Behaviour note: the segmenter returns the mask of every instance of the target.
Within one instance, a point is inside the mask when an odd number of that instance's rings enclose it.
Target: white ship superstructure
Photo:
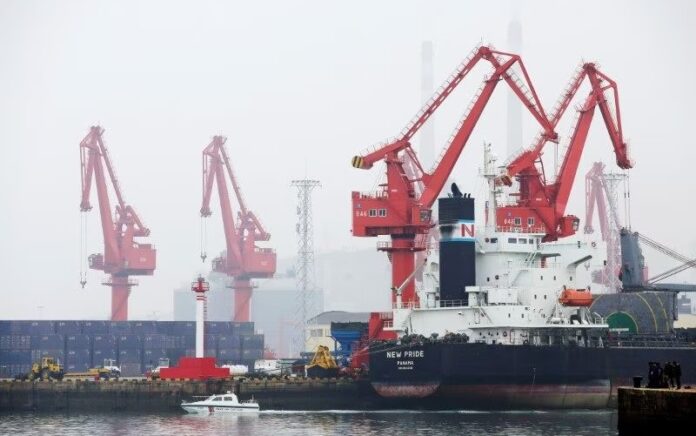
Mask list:
[[[493,182],[492,159],[487,148],[485,155],[486,165],[483,175],[489,179],[489,194],[486,226],[470,226],[475,248],[475,285],[466,286],[464,290],[467,298],[459,300],[446,300],[441,298],[439,252],[433,249],[424,265],[423,286],[419,293],[419,303],[402,303],[399,294],[393,310],[393,323],[390,329],[396,331],[398,337],[407,334],[417,334],[429,337],[436,333],[440,338],[450,333],[465,334],[471,342],[512,345],[531,344],[549,344],[574,342],[581,346],[589,345],[589,341],[601,341],[599,331],[608,327],[598,315],[590,313],[588,307],[592,300],[588,273],[578,278],[579,270],[590,261],[596,249],[583,241],[570,244],[554,243],[541,243],[544,233],[531,228],[525,232],[511,232],[495,224],[496,187]]]

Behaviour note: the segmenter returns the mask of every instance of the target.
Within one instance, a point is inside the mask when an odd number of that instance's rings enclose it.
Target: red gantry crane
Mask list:
[[[369,169],[380,160],[386,164],[386,182],[377,194],[352,193],[352,235],[360,237],[391,236],[391,242],[378,243],[378,249],[389,253],[392,263],[392,289],[398,288],[409,279],[414,270],[414,253],[425,249],[426,235],[432,226],[431,209],[446,182],[493,92],[500,81],[505,81],[544,129],[548,138],[555,135],[519,56],[494,50],[486,45],[475,48],[407,126],[397,139],[352,159],[353,166],[362,169]],[[491,64],[492,70],[484,80],[432,170],[427,173],[422,167],[410,143],[415,134],[469,73],[481,60]],[[403,289],[402,300],[403,304],[417,304],[414,282],[410,281]],[[523,80],[514,71],[515,64],[521,70]],[[396,295],[392,293],[392,301],[396,302]],[[408,175],[414,171],[420,174]]]
[[[219,195],[226,245],[226,252],[212,261],[213,270],[227,275],[233,278],[234,300],[234,321],[247,323],[250,319],[250,305],[252,294],[252,278],[271,278],[276,270],[276,253],[270,248],[257,247],[256,242],[269,240],[271,235],[265,231],[257,217],[247,207],[233,172],[228,155],[224,147],[227,138],[216,135],[203,152],[203,198],[200,213],[204,219],[212,214],[210,207],[213,185],[216,181]],[[233,212],[225,174],[229,177],[239,207],[236,224]],[[202,253],[203,260],[207,257]]]
[[[598,70],[594,63],[585,63],[577,71],[552,111],[549,120],[553,130],[556,127],[584,80],[588,79],[591,89],[583,104],[578,109],[577,121],[559,172],[552,184],[548,182],[541,158],[542,149],[548,141],[558,142],[555,133],[549,137],[549,129],[545,128],[537,138],[533,147],[523,152],[508,164],[506,174],[498,178],[498,182],[510,186],[514,177],[520,182],[518,197],[515,205],[497,207],[496,225],[511,231],[546,233],[542,241],[552,241],[575,234],[579,225],[579,218],[573,215],[565,215],[565,211],[595,109],[599,107],[610,137],[615,152],[617,165],[623,169],[630,169],[633,165],[628,155],[628,147],[623,138],[617,85],[613,80]],[[613,97],[614,107],[613,110],[605,93],[610,90]]]
[[[112,288],[111,321],[124,321],[128,319],[128,301],[131,287],[138,284],[128,276],[137,275],[153,275],[156,263],[156,251],[152,245],[135,242],[135,238],[148,237],[151,231],[144,226],[134,209],[125,202],[106,147],[102,138],[104,129],[99,126],[92,126],[88,135],[80,142],[82,193],[80,208],[83,213],[92,209],[90,202],[90,193],[93,179],[96,186],[104,243],[104,254],[91,254],[88,258],[89,268],[109,273],[110,279],[103,283]],[[114,217],[112,215],[104,166],[117,199]],[[84,275],[81,282],[83,287],[86,282]]]

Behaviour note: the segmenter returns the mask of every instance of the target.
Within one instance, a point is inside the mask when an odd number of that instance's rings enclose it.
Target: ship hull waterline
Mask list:
[[[427,409],[601,409],[616,406],[618,386],[632,386],[634,377],[643,377],[645,386],[649,362],[679,361],[683,367],[682,386],[696,380],[696,357],[696,348],[589,348],[574,346],[518,346],[475,344],[455,344],[432,343],[420,345],[381,347],[371,349],[370,362],[370,381],[377,394],[386,400],[397,402],[411,402]]]

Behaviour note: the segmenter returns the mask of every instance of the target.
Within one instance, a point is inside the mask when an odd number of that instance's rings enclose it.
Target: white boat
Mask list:
[[[189,402],[183,401],[181,406],[188,413],[203,415],[208,415],[222,413],[251,412],[259,412],[259,404],[252,399],[240,402],[234,393],[229,391],[225,394],[213,395],[202,400],[193,402]]]

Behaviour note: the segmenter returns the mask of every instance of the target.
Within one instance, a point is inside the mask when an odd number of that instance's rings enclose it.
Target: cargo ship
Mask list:
[[[384,398],[418,401],[422,408],[514,409],[519,408],[604,408],[615,404],[618,386],[632,385],[634,376],[647,376],[649,362],[677,361],[682,365],[682,385],[696,383],[696,346],[678,340],[673,334],[625,335],[611,328],[604,317],[593,309],[594,298],[587,279],[579,279],[579,268],[591,259],[593,251],[591,244],[576,241],[571,244],[541,242],[545,232],[530,227],[521,232],[495,225],[496,189],[490,176],[485,225],[475,226],[475,199],[453,187],[453,194],[438,200],[439,222],[439,250],[433,250],[423,264],[423,284],[416,301],[401,301],[401,288],[397,289],[392,312],[374,313],[370,321],[369,379],[376,392]],[[634,289],[626,297],[644,292],[676,299],[676,293],[664,288]],[[636,277],[640,267],[631,268],[624,263],[624,283]],[[635,250],[623,250],[635,258]]]

